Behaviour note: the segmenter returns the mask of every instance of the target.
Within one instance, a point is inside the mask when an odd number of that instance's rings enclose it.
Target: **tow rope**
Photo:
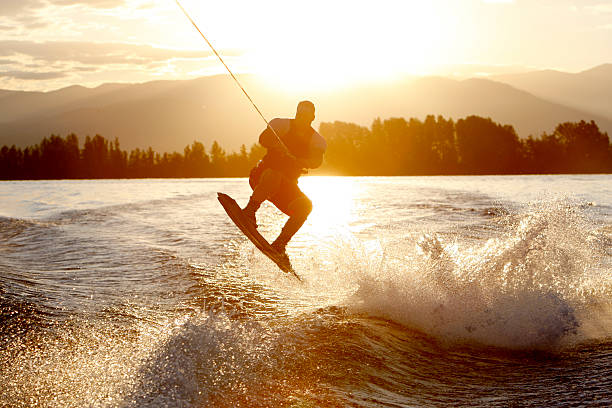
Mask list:
[[[220,55],[211,43],[207,38],[202,32],[194,21],[178,0],[175,0],[175,2],[202,37],[215,54],[226,69],[247,98],[260,116],[264,121],[269,129],[271,129],[274,135],[278,141],[287,153],[292,156],[288,149],[284,143],[280,138],[274,129],[270,125],[268,121],[242,85],[233,73]]]

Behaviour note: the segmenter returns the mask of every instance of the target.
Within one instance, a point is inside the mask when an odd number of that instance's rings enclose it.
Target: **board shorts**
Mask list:
[[[297,199],[302,198],[308,199],[306,195],[300,190],[297,183],[297,179],[292,180],[284,176],[282,176],[280,188],[269,199],[280,211],[290,216],[292,215],[289,209],[290,204]],[[259,183],[261,176],[267,168],[261,166],[257,166],[251,170],[249,178],[249,183],[253,191]]]

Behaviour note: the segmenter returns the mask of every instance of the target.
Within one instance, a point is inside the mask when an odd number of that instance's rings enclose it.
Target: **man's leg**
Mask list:
[[[289,211],[291,215],[289,219],[274,242],[270,245],[281,254],[285,253],[286,245],[295,234],[302,226],[311,212],[312,210],[312,202],[305,196],[303,195],[291,202],[289,206]]]
[[[259,182],[255,187],[247,205],[243,210],[243,214],[251,221],[254,227],[257,228],[255,213],[263,202],[271,197],[280,188],[282,177],[280,173],[271,169],[266,169],[260,177]]]

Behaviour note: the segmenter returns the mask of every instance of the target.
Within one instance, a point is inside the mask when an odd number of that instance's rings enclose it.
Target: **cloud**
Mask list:
[[[123,64],[142,65],[178,59],[196,60],[210,57],[212,53],[208,51],[188,51],[158,48],[147,45],[142,45],[119,43],[99,43],[58,41],[40,42],[13,40],[0,41],[0,57],[26,56],[35,61],[42,61],[47,63],[66,62],[74,62],[89,65]],[[240,55],[240,53],[231,51],[223,53],[227,55]]]
[[[45,3],[40,0],[2,0],[0,3],[0,16],[4,17],[17,15],[27,10],[32,10],[38,8],[44,7]]]
[[[14,21],[17,22],[19,27],[23,29],[30,30],[49,26],[50,21],[39,17],[38,15],[27,15],[22,15],[16,16]],[[15,26],[12,27],[16,28]]]
[[[62,72],[42,72],[20,71],[0,71],[0,78],[6,78],[24,80],[45,80],[62,78],[67,76],[67,74]]]
[[[212,53],[206,50],[180,50],[157,48],[147,45],[119,43],[101,43],[56,41],[40,42],[17,40],[0,40],[0,68],[0,82],[10,87],[19,86],[20,89],[37,89],[43,86],[47,88],[69,82],[95,85],[108,80],[116,81],[119,77],[127,81],[147,80],[162,74],[171,77],[192,76],[197,72],[219,65]],[[241,56],[240,51],[223,52],[226,57]],[[21,80],[23,84],[13,85]],[[34,83],[37,85],[25,85],[25,83]]]
[[[586,6],[586,9],[597,14],[611,14],[612,12],[612,4],[608,3],[602,3],[594,5]]]
[[[0,3],[0,15],[4,16],[15,15],[27,10],[34,10],[44,8],[48,6],[71,6],[80,5],[92,8],[115,8],[126,4],[126,0],[2,0]]]
[[[94,9],[110,9],[125,5],[127,0],[0,0],[0,18],[9,19],[13,19],[17,17],[23,17],[27,16],[32,17],[40,12],[44,12],[44,9],[51,7],[61,8],[62,7],[81,6]]]
[[[74,67],[73,66],[72,71],[83,72],[95,72],[99,71],[99,68],[94,67],[90,66],[77,66],[79,67]]]
[[[124,0],[47,0],[49,4],[64,6],[83,5],[94,8],[115,8],[123,5],[127,2]]]

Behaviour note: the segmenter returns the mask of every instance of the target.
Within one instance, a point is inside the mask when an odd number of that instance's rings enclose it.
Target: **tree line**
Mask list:
[[[431,115],[424,120],[399,118],[375,119],[370,128],[347,122],[321,123],[319,131],[329,143],[321,173],[344,175],[412,175],[586,173],[612,173],[612,148],[607,133],[602,133],[593,121],[568,122],[560,124],[551,132],[521,140],[512,126],[497,124],[489,118],[471,116],[455,121]],[[0,180],[37,179],[157,178],[208,177],[244,177],[265,153],[263,146],[254,143],[248,150],[243,144],[238,152],[227,153],[215,140],[208,151],[202,143],[196,141],[184,148],[183,153],[157,153],[152,148],[123,151],[117,138],[111,142],[100,135],[86,138],[81,148],[77,135],[71,134],[64,138],[56,135],[47,136],[37,145],[22,148],[3,146],[0,150]]]
[[[383,121],[379,119],[374,120],[370,128],[344,122],[322,123],[319,131],[327,139],[326,169],[334,174],[351,175],[436,175],[477,174],[540,174],[563,173],[612,173],[612,147],[607,133],[601,132],[595,122],[568,122],[560,124],[550,133],[544,133],[538,137],[530,136],[526,139],[520,139],[512,126],[499,124],[488,118],[471,116],[455,121],[430,115],[423,121],[417,119],[391,118]]]
[[[185,147],[183,153],[157,153],[150,146],[147,150],[137,148],[130,151],[122,150],[118,138],[111,142],[100,135],[92,137],[87,136],[81,149],[78,138],[74,133],[64,137],[53,135],[44,138],[41,143],[21,149],[14,146],[10,147],[5,146],[0,149],[0,179],[9,180],[32,179],[99,179],[122,178],[173,178],[196,177],[239,177],[247,175],[249,171],[265,153],[265,148],[255,144],[248,150],[243,144],[238,152],[227,153],[215,140],[208,152],[202,143],[196,141]]]

